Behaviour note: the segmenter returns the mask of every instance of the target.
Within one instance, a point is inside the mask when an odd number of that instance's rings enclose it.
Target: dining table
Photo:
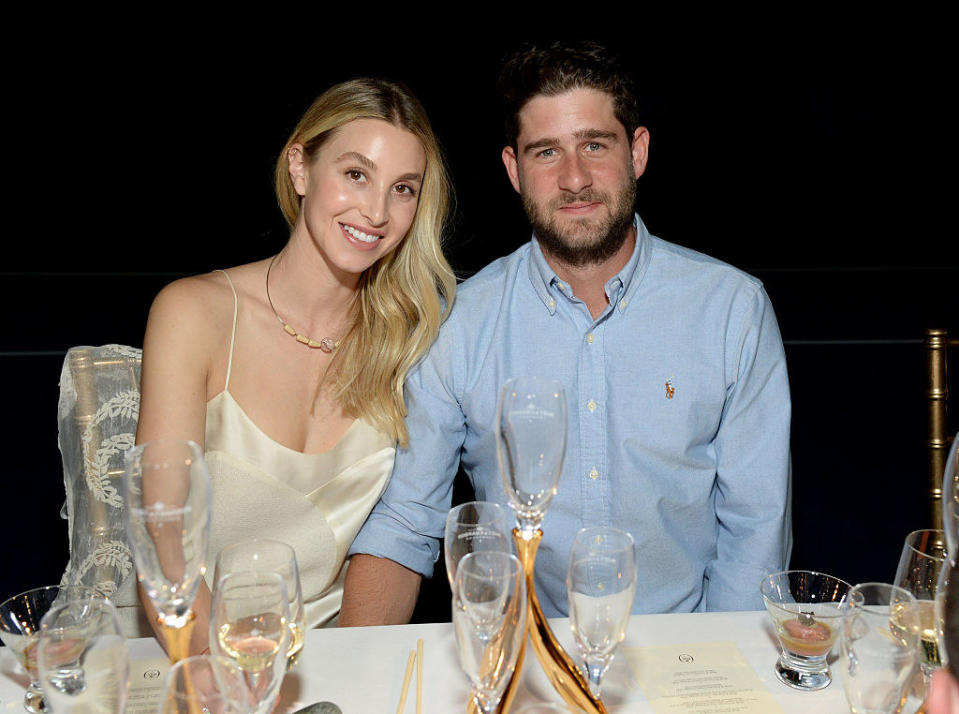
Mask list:
[[[799,691],[779,682],[774,669],[780,651],[772,624],[765,611],[632,615],[625,636],[602,683],[603,701],[609,713],[666,714],[685,712],[725,714],[762,712],[766,714],[847,714],[838,646],[830,656],[833,683],[819,691]],[[395,713],[408,681],[403,714],[414,714],[418,698],[421,714],[443,714],[466,711],[470,688],[468,679],[460,668],[455,635],[450,622],[394,626],[314,629],[307,633],[304,648],[294,666],[287,672],[274,713],[287,714],[321,700],[335,703],[346,714]],[[131,666],[128,713],[156,712],[168,664],[155,639],[144,638],[128,640]],[[533,702],[562,701],[551,686],[531,646],[527,645],[521,680],[511,709],[512,713]],[[6,647],[0,651],[0,714],[20,711],[28,678]],[[568,618],[549,619],[550,627],[563,648],[578,662]],[[408,666],[420,640],[422,656],[420,677]],[[915,712],[920,701],[911,696],[904,712]]]

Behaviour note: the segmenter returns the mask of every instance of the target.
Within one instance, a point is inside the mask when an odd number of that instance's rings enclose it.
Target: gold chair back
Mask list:
[[[58,412],[58,440],[62,458],[66,500],[62,514],[68,521],[70,559],[62,579],[63,584],[91,586],[108,597],[116,604],[125,635],[140,636],[150,632],[137,596],[135,571],[123,520],[122,482],[125,451],[134,445],[140,398],[141,350],[120,345],[107,345],[99,347],[74,347],[68,351],[62,368]]]
[[[942,529],[942,484],[946,460],[952,438],[949,422],[949,389],[948,374],[950,358],[950,351],[959,346],[959,338],[950,337],[946,329],[927,329],[925,342],[927,362],[928,387],[927,391],[928,413],[929,490],[932,528]]]

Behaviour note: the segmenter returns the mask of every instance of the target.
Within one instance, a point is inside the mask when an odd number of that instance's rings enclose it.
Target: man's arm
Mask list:
[[[430,577],[437,557],[451,501],[453,482],[465,433],[465,417],[452,388],[451,365],[453,351],[448,333],[441,332],[425,360],[413,370],[406,382],[404,392],[407,409],[408,446],[397,448],[393,473],[385,491],[350,547],[350,562],[345,582],[340,625],[407,623],[413,611],[422,576]]]
[[[409,622],[415,606],[421,582],[422,576],[389,559],[362,554],[352,556],[347,572],[344,588],[344,596],[339,621],[340,627],[405,624]]]
[[[747,300],[731,324],[742,326],[727,337],[727,396],[719,429],[713,443],[717,465],[715,505],[718,524],[717,553],[706,569],[708,584],[705,609],[714,611],[763,609],[758,585],[765,574],[786,568],[791,548],[791,480],[789,454],[791,404],[782,342],[771,304],[761,288]]]

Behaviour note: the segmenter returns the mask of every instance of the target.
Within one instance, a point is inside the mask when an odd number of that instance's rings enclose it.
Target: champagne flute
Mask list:
[[[187,658],[175,664],[167,674],[161,714],[194,714],[199,711],[205,714],[248,714],[254,711],[256,704],[241,672],[231,660],[211,655],[199,655]]]
[[[515,555],[494,551],[480,551],[465,555],[458,564],[452,605],[454,626],[462,668],[471,681],[474,700],[480,711],[486,714],[495,711],[511,678],[526,637],[526,591],[523,567]]]
[[[920,619],[918,604],[914,596],[902,588],[880,583],[863,583],[850,589],[841,607],[842,617],[840,640],[842,653],[842,672],[846,697],[853,713],[893,714],[902,710],[908,696],[908,688],[917,668]]]
[[[906,538],[893,584],[906,590],[917,598],[920,617],[920,643],[921,653],[920,668],[925,678],[931,676],[932,671],[941,665],[935,608],[935,599],[939,577],[946,558],[946,549],[943,530],[924,529],[911,532]]]
[[[457,564],[468,553],[482,551],[494,551],[512,553],[510,530],[505,509],[497,503],[478,501],[474,501],[461,504],[451,509],[447,515],[444,539],[444,553],[446,569],[451,590],[454,588]]]
[[[265,539],[253,539],[231,545],[225,548],[217,555],[214,578],[215,584],[225,575],[236,572],[276,572],[282,576],[289,598],[289,608],[290,612],[289,625],[291,634],[289,647],[287,653],[287,669],[292,667],[303,647],[306,625],[302,589],[294,548],[280,541]]]
[[[225,575],[217,583],[214,591],[210,627],[211,653],[231,659],[243,673],[246,682],[256,702],[256,711],[265,714],[272,710],[285,672],[286,658],[290,642],[289,613],[289,600],[283,578],[279,573],[248,571]]]
[[[81,600],[73,600],[53,607],[42,619],[38,649],[38,660],[40,679],[45,698],[57,714],[68,714],[90,712],[121,714],[125,710],[129,675],[128,651],[126,641],[121,631],[115,608],[108,600],[89,598]]]
[[[590,690],[590,685],[554,636],[538,601],[533,580],[536,554],[543,535],[541,526],[551,500],[557,490],[563,467],[568,423],[565,390],[560,381],[538,377],[518,377],[507,380],[500,391],[495,427],[498,464],[510,506],[515,511],[517,527],[514,531],[514,542],[525,573],[529,604],[529,632],[537,658],[555,688],[568,704],[592,712],[603,711],[602,704]],[[505,695],[508,706],[519,685],[519,676],[513,678]]]
[[[612,527],[593,527],[580,530],[575,537],[571,548],[567,582],[570,622],[573,635],[584,661],[592,693],[599,698],[602,678],[611,663],[617,646],[624,639],[635,595],[636,581],[636,564],[633,538],[629,533]]]
[[[210,512],[211,492],[209,475],[200,447],[192,441],[160,440],[139,445],[126,452],[126,467],[123,481],[125,502],[124,517],[137,571],[137,577],[158,613],[158,622],[164,634],[170,659],[173,663],[187,656],[195,616],[191,608],[207,567],[206,559],[210,528]]]
[[[500,470],[511,506],[516,513],[519,528],[525,540],[530,540],[540,527],[551,499],[556,493],[565,454],[567,423],[567,411],[564,387],[557,380],[535,377],[519,377],[508,380],[503,386],[499,399],[496,422],[497,454]]]

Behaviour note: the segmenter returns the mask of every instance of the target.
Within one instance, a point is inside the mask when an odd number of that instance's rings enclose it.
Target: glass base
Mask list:
[[[24,697],[24,707],[29,713],[38,714],[49,712],[50,708],[46,704],[44,700],[42,691],[38,685],[31,683],[26,690]]]
[[[828,667],[824,670],[816,671],[795,669],[780,659],[777,663],[775,669],[778,679],[788,686],[797,689],[807,691],[819,690],[828,687],[832,680]]]

